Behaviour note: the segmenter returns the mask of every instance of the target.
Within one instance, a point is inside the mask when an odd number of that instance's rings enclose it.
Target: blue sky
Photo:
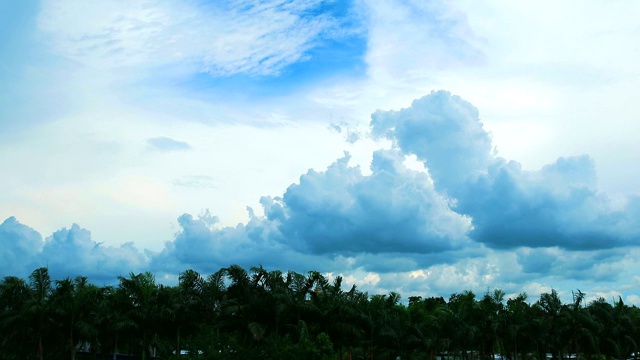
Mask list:
[[[48,265],[55,276],[86,275],[101,283],[132,271],[151,271],[170,284],[179,272],[191,268],[206,274],[233,263],[304,272],[311,270],[339,276],[371,293],[398,291],[404,295],[447,296],[456,291],[502,288],[510,295],[525,291],[533,298],[555,287],[568,299],[572,290],[640,305],[640,172],[639,117],[640,31],[636,18],[640,5],[634,1],[583,1],[579,8],[555,2],[375,0],[353,1],[118,1],[45,0],[0,3],[0,167],[0,231],[1,275],[26,275],[35,267]]]

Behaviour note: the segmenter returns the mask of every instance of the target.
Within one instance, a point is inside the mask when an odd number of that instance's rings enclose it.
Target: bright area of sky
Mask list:
[[[510,294],[527,292],[533,302],[540,293],[556,287],[567,300],[576,288],[593,298],[601,296],[640,305],[640,120],[640,25],[640,2],[633,0],[538,1],[312,0],[201,1],[192,0],[0,1],[0,261],[0,274],[25,276],[36,267],[48,265],[54,277],[84,275],[95,281],[113,281],[117,275],[150,270],[162,281],[174,281],[178,273],[192,267],[205,275],[233,263],[303,272],[314,270],[337,275],[371,293],[398,291],[403,295],[443,296],[469,289],[480,293],[498,287]]]

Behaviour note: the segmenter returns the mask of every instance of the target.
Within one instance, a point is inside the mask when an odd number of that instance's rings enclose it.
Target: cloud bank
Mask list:
[[[20,276],[26,276],[35,268],[43,266],[49,267],[52,275],[59,278],[83,275],[98,281],[113,281],[115,276],[132,271],[140,271],[144,269],[148,260],[132,243],[126,243],[118,247],[105,246],[92,240],[90,232],[76,224],[72,225],[70,229],[63,228],[55,232],[43,241],[42,236],[35,230],[21,223],[14,217],[10,217],[0,224],[0,251],[4,260],[0,266],[1,276],[13,275]]]
[[[640,237],[640,197],[629,196],[621,201],[614,201],[598,189],[594,160],[588,156],[562,157],[536,171],[525,171],[518,162],[499,157],[475,107],[464,100],[445,91],[437,91],[413,102],[410,107],[396,111],[376,111],[370,122],[371,136],[391,140],[392,147],[373,152],[368,176],[358,167],[349,165],[350,157],[347,153],[323,171],[310,170],[278,197],[266,196],[260,200],[261,212],[248,208],[249,220],[234,227],[220,226],[216,217],[206,212],[198,216],[183,214],[178,218],[179,230],[160,252],[142,252],[130,243],[111,248],[94,242],[89,231],[74,224],[70,229],[61,229],[45,239],[36,231],[10,217],[0,225],[0,243],[3,256],[2,275],[27,273],[29,266],[49,265],[53,274],[71,275],[79,273],[98,279],[144,269],[170,274],[191,268],[207,273],[235,262],[244,266],[262,265],[275,268],[342,273],[372,289],[403,290],[408,293],[426,291],[447,295],[446,291],[497,286],[522,292],[522,287],[542,292],[551,283],[597,280],[619,281],[620,291],[631,287],[632,276],[619,275],[637,269],[638,241]],[[405,160],[412,155],[423,163],[426,171],[409,168]]]

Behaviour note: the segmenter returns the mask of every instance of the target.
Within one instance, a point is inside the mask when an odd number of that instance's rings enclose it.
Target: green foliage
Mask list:
[[[435,359],[439,356],[462,360],[491,359],[498,353],[511,360],[544,359],[548,353],[559,359],[572,355],[580,359],[628,359],[640,351],[640,309],[626,305],[619,299],[612,304],[600,299],[585,303],[586,294],[577,289],[571,302],[563,304],[556,290],[541,295],[537,301],[529,303],[525,293],[506,299],[503,290],[497,289],[478,296],[470,291],[452,294],[447,301],[441,297],[410,297],[406,306],[397,292],[368,296],[355,287],[343,288],[343,278],[337,277],[331,281],[318,272],[303,274],[253,267],[249,272],[236,264],[205,277],[191,269],[181,273],[177,287],[157,284],[153,274],[147,272],[118,278],[118,287],[98,287],[82,277],[51,280],[46,268],[35,269],[27,280],[9,276],[0,281],[0,360],[27,359],[73,359],[110,358],[112,353],[131,354],[140,359],[149,359],[155,356],[164,359],[279,359],[329,360],[344,359]]]

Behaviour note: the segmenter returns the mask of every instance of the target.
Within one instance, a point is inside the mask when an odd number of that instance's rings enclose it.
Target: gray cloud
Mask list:
[[[131,271],[135,272],[144,270],[149,260],[130,242],[117,247],[105,246],[92,240],[90,231],[82,228],[78,224],[73,224],[70,229],[63,228],[55,232],[46,239],[43,249],[36,257],[32,268],[48,265],[54,277],[72,277],[80,275],[87,276],[93,280],[114,281],[116,275],[125,275]]]
[[[588,157],[561,158],[537,171],[523,171],[518,163],[500,160],[487,169],[487,173],[459,188],[456,194],[458,201],[458,210],[473,217],[475,227],[471,235],[473,239],[494,247],[509,248],[521,246],[538,247],[549,247],[558,246],[569,249],[582,250],[611,248],[633,244],[639,234],[637,218],[632,218],[630,208],[636,206],[632,197],[624,208],[616,207],[605,194],[599,192],[595,186],[595,172],[593,161]]]
[[[311,170],[300,178],[300,183],[291,185],[280,199],[263,198],[262,202],[268,220],[276,223],[281,235],[280,241],[299,251],[323,254],[347,254],[397,252],[404,253],[432,253],[460,248],[468,244],[467,233],[470,229],[470,219],[452,211],[448,201],[434,190],[426,174],[408,169],[402,164],[403,158],[398,151],[375,151],[371,166],[372,174],[364,177],[358,168],[348,166],[348,155],[329,166],[326,172],[318,172]]]
[[[353,144],[360,140],[362,135],[354,128],[346,123],[342,122],[337,124],[335,123],[331,123],[328,128],[332,131],[343,135],[346,142]]]
[[[545,276],[559,276],[566,279],[581,280],[610,281],[616,281],[623,272],[625,266],[622,262],[627,254],[626,251],[618,249],[591,251],[576,251],[566,250],[555,247],[553,248],[527,248],[519,249],[516,253],[518,263],[522,265],[522,271],[525,276],[530,275],[534,277]]]
[[[153,257],[150,267],[157,271],[163,271],[176,273],[188,268],[212,272],[231,264],[238,264],[246,267],[255,266],[261,264],[266,267],[290,269],[301,271],[306,271],[322,267],[328,260],[309,254],[300,253],[273,240],[273,225],[254,215],[250,209],[250,219],[247,224],[239,224],[235,227],[216,227],[218,219],[207,212],[197,217],[187,214],[180,216],[178,220],[181,229],[176,235],[174,241],[167,242],[164,249]]]
[[[640,224],[637,216],[638,200],[631,196],[624,207],[617,207],[597,189],[595,165],[589,156],[561,158],[537,171],[524,171],[518,162],[505,160],[494,155],[490,136],[482,127],[477,110],[467,101],[440,90],[413,102],[412,107],[398,111],[377,112],[372,115],[371,125],[374,136],[389,138],[404,154],[414,154],[426,165],[435,182],[436,189],[444,190],[457,201],[456,211],[473,219],[474,230],[470,234],[472,239],[496,248],[533,247],[559,247],[578,250],[610,248],[635,244],[640,234]]]
[[[43,240],[40,234],[32,228],[22,224],[13,216],[6,219],[0,226],[0,257],[2,260],[0,263],[0,274],[11,274],[21,276],[28,274],[30,270],[26,267],[26,262],[31,261],[35,255],[39,252],[43,245]]]
[[[412,102],[411,107],[396,111],[377,111],[372,115],[371,130],[374,137],[391,139],[405,154],[413,154],[426,164],[437,188],[452,191],[470,178],[479,175],[493,162],[491,138],[483,128],[478,116],[478,110],[466,101],[445,91],[439,91]]]
[[[182,141],[175,140],[171,138],[167,137],[157,137],[155,138],[151,138],[147,140],[147,145],[152,148],[156,150],[163,151],[179,151],[190,150],[191,146],[187,143]]]
[[[57,278],[79,276],[87,276],[94,280],[99,280],[111,282],[115,281],[117,275],[124,275],[130,271],[142,271],[146,266],[149,260],[130,242],[117,247],[105,246],[92,240],[91,233],[75,224],[69,229],[64,228],[57,231],[43,241],[41,235],[35,230],[18,222],[15,217],[10,217],[0,224],[0,252],[3,260],[0,264],[0,276],[14,275],[19,276],[27,276],[33,269],[43,266],[49,267],[53,276]]]

